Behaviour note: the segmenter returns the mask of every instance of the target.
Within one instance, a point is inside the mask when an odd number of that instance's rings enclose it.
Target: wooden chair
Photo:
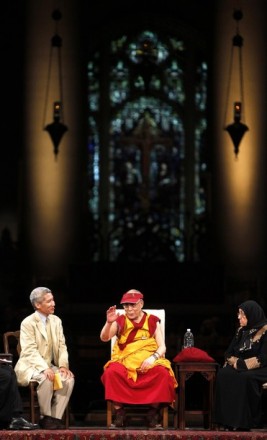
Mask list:
[[[20,330],[15,331],[11,331],[3,333],[3,340],[4,352],[8,354],[11,353],[13,357],[13,363],[15,364],[19,356],[21,351],[20,340]],[[39,408],[37,392],[38,383],[37,381],[31,380],[29,384],[29,393],[30,397],[28,407],[29,405],[29,411],[30,419],[32,423],[36,423],[37,416],[39,420]],[[67,405],[65,413],[65,428],[68,429],[69,427],[69,405]],[[23,403],[27,406],[27,401]]]
[[[144,311],[150,314],[153,314],[159,317],[161,321],[161,327],[164,339],[165,337],[165,310],[163,309],[144,309]],[[113,408],[112,403],[111,401],[107,401],[107,419],[106,423],[108,428],[110,426],[112,422]],[[164,429],[168,429],[168,406],[164,406],[162,409],[162,425]],[[138,407],[142,412],[144,415],[143,409],[143,405],[127,405],[128,408],[132,409],[136,408],[138,412]],[[116,336],[114,336],[111,340],[111,353],[116,340]],[[125,309],[117,309],[117,311],[121,314],[125,313]]]

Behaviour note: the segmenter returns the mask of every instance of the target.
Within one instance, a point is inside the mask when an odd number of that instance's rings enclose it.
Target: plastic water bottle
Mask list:
[[[184,335],[183,348],[187,348],[194,347],[194,337],[192,331],[191,333],[191,329],[187,329]]]

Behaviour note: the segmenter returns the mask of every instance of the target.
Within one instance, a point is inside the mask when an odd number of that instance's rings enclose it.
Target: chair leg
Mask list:
[[[110,427],[112,423],[112,403],[111,401],[107,401],[107,427]]]
[[[168,429],[168,406],[164,406],[162,409],[162,425],[164,429]]]
[[[68,429],[69,427],[70,413],[69,408],[69,404],[68,404],[65,410],[65,428]]]
[[[30,411],[31,423],[35,424],[35,405],[36,391],[35,386],[37,386],[33,383],[30,383]]]

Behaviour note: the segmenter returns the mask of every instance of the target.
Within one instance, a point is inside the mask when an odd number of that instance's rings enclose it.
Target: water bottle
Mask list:
[[[194,347],[194,337],[192,331],[191,333],[191,329],[187,329],[184,335],[183,348],[187,348]]]

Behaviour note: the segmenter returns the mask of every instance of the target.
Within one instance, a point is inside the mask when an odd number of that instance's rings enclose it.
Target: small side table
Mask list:
[[[186,423],[185,419],[187,414],[199,414],[203,415],[204,422],[207,421],[206,425],[208,429],[213,429],[212,417],[214,394],[214,388],[218,363],[185,362],[178,362],[174,364],[174,370],[176,378],[178,382],[178,387],[177,396],[175,404],[174,428],[184,430]],[[206,407],[199,410],[186,410],[185,405],[185,388],[186,381],[196,373],[200,373],[208,382],[207,404]]]

